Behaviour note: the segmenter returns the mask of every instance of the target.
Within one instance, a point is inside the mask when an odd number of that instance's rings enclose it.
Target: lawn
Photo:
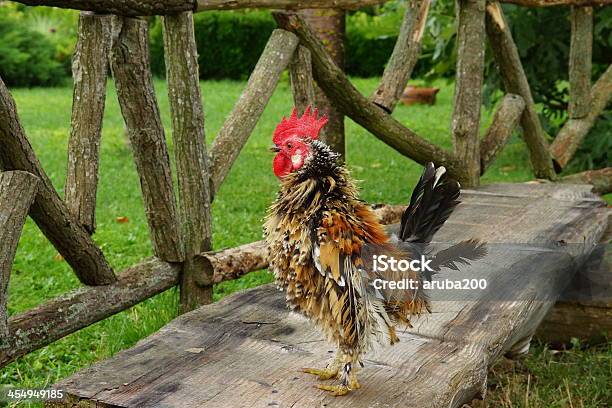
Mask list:
[[[610,347],[553,354],[543,346],[538,346],[517,368],[514,362],[492,370],[491,406],[525,406],[527,396],[535,398],[530,407],[602,407],[601,402],[610,397],[605,385],[611,374],[612,352]],[[177,315],[177,291],[170,290],[117,315],[89,327],[22,358],[3,369],[0,375],[0,384],[13,384],[22,387],[45,387],[96,361],[110,356],[160,328]],[[108,88],[101,154],[96,240],[117,272],[152,254],[138,181],[112,82]],[[277,182],[271,170],[271,155],[268,151],[272,132],[281,116],[290,112],[292,101],[286,76],[279,85],[254,132],[218,194],[213,205],[215,248],[228,247],[260,239],[262,218],[277,189]],[[57,189],[63,194],[72,91],[69,87],[42,89],[17,89],[13,91],[24,127],[41,162]],[[347,162],[354,176],[359,179],[363,198],[370,202],[405,203],[422,168],[383,144],[351,121],[347,120]],[[26,224],[19,246],[9,288],[9,310],[11,314],[22,312],[80,285],[72,272],[30,219]],[[449,134],[453,85],[439,81],[438,103],[434,106],[399,106],[394,114],[397,119],[428,139],[447,148],[452,147]],[[202,82],[202,89],[206,113],[206,136],[210,144],[244,86],[242,82]],[[526,149],[518,137],[514,136],[484,178],[483,183],[525,181],[531,179]],[[272,281],[271,276],[265,271],[250,274],[239,280],[216,285],[214,296],[216,300],[235,291]],[[169,110],[165,82],[155,81],[165,131],[170,135]],[[355,84],[367,95],[377,84],[376,79],[356,79]],[[483,130],[490,123],[491,111],[483,113]],[[129,222],[118,222],[117,217],[125,217]],[[172,141],[168,141],[172,154]]]

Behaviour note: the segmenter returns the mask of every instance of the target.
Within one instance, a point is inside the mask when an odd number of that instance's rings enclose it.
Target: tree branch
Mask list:
[[[422,40],[431,0],[412,0],[408,3],[398,37],[391,56],[384,71],[380,84],[371,97],[372,101],[389,112],[393,111],[406,86],[420,55]]]
[[[517,95],[511,94],[506,94],[502,100],[494,115],[492,123],[487,130],[485,137],[480,141],[480,167],[481,175],[485,173],[488,168],[493,162],[498,154],[503,148],[518,123],[525,106],[523,98]]]

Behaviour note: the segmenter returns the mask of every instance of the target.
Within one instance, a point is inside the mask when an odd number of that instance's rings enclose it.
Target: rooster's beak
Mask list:
[[[277,146],[273,146],[268,149],[272,152],[280,152],[281,150],[282,149]]]

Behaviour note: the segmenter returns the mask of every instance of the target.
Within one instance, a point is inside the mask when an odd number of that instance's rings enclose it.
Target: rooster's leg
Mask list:
[[[352,390],[360,388],[360,385],[357,379],[356,373],[356,369],[353,367],[353,363],[349,361],[344,364],[341,376],[341,383],[338,385],[326,385],[320,384],[315,386],[318,388],[329,392],[335,396],[342,396],[348,394]]]
[[[337,397],[348,394],[350,390],[355,390],[361,388],[361,386],[357,380],[357,367],[358,359],[353,356],[355,355],[344,354],[342,357],[343,364],[342,365],[342,371],[340,375],[340,385],[328,385],[320,384],[315,387],[321,390],[328,391],[333,395]]]
[[[339,350],[336,355],[332,361],[324,369],[308,368],[303,368],[302,371],[309,374],[316,375],[321,380],[327,380],[332,379],[337,377],[343,362],[341,354]]]

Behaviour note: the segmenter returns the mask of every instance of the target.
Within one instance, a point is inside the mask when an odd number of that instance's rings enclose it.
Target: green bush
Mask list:
[[[0,75],[5,83],[9,86],[28,86],[55,85],[61,82],[67,75],[60,62],[55,59],[53,44],[45,36],[31,29],[4,15],[0,14],[0,69]]]
[[[259,11],[241,12],[224,11],[220,12],[202,12],[194,15],[194,23],[201,79],[244,79],[250,74],[257,62],[271,33],[275,29],[276,25],[269,12]],[[165,68],[163,56],[163,40],[161,19],[157,18],[150,30],[151,44],[151,66],[154,73],[161,76],[165,74]]]

